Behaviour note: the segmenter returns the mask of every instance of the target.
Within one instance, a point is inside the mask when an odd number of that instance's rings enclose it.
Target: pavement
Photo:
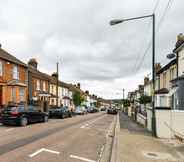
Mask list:
[[[120,126],[120,130],[118,136],[118,144],[119,162],[171,162],[184,162],[184,144],[180,143],[182,144],[176,146],[172,145],[168,142],[163,142],[167,140],[163,139],[160,139],[152,137],[151,133],[149,132],[144,128],[133,121],[129,118],[124,113],[120,113],[119,116]]]
[[[0,162],[38,162],[42,161],[47,162],[86,162],[99,162],[102,156],[104,148],[106,143],[106,139],[110,129],[115,120],[116,116],[112,115],[109,115],[104,112],[97,113],[78,116],[72,118],[62,119],[50,119],[48,123],[41,123],[29,125],[25,127],[9,127],[0,125]]]

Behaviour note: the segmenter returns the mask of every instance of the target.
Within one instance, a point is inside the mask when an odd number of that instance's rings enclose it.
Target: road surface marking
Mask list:
[[[90,124],[86,124],[82,126],[79,128],[84,128],[88,126]]]
[[[86,123],[88,124],[85,124],[79,128],[86,128],[87,127],[88,128],[94,123],[104,117],[105,116],[102,116],[94,120],[91,120],[93,121]]]
[[[16,128],[10,128],[5,130],[7,132],[9,132],[15,129]]]
[[[60,152],[55,151],[43,148],[42,148],[38,150],[32,154],[29,155],[29,157],[33,157],[44,151],[47,152],[56,154],[60,154]]]
[[[70,155],[70,158],[78,159],[83,161],[90,162],[95,162],[97,161],[91,160],[86,158],[73,155]]]

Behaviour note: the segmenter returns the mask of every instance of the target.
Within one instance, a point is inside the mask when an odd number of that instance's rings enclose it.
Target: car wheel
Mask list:
[[[62,120],[64,117],[64,115],[62,113],[60,117]]]
[[[72,117],[71,113],[69,111],[68,116],[68,117]]]
[[[26,126],[28,123],[28,121],[26,117],[22,117],[24,118],[21,118],[20,123],[21,126]]]
[[[44,116],[43,122],[48,122],[48,116]]]

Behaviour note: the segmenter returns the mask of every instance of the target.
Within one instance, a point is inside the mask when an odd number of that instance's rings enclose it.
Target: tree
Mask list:
[[[80,92],[76,91],[73,93],[73,102],[75,106],[80,106],[83,101],[84,101],[84,97],[82,96],[81,96]]]
[[[123,99],[122,102],[123,106],[126,107],[130,106],[130,101],[127,99]]]
[[[146,105],[147,103],[151,103],[152,99],[152,97],[150,96],[142,95],[139,99],[139,103],[142,104]]]

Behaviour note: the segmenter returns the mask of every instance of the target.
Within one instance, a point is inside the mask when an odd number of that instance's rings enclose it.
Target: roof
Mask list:
[[[24,67],[27,67],[27,65],[23,62],[18,59],[14,56],[10,54],[6,51],[1,48],[0,49],[0,58],[7,61],[11,62],[15,64],[20,65]]]
[[[168,69],[173,65],[176,64],[176,59],[171,60],[168,64],[167,64],[160,69],[157,73],[158,74],[160,74]]]
[[[83,91],[79,88],[74,85],[70,84],[69,85],[69,89],[74,92],[75,91],[79,92],[84,95],[86,93]]]
[[[169,90],[167,88],[163,88],[161,89],[160,89],[156,91],[155,90],[155,94],[165,94],[169,93]]]
[[[42,79],[50,81],[51,77],[51,76],[45,73],[41,72],[38,70],[30,66],[28,66],[28,70],[31,74],[32,72],[32,75],[40,79]]]
[[[174,49],[173,52],[178,52],[183,46],[184,48],[184,40],[181,40],[177,41]]]
[[[62,81],[59,81],[59,86],[61,86],[66,88],[70,88],[70,84],[66,83]]]

